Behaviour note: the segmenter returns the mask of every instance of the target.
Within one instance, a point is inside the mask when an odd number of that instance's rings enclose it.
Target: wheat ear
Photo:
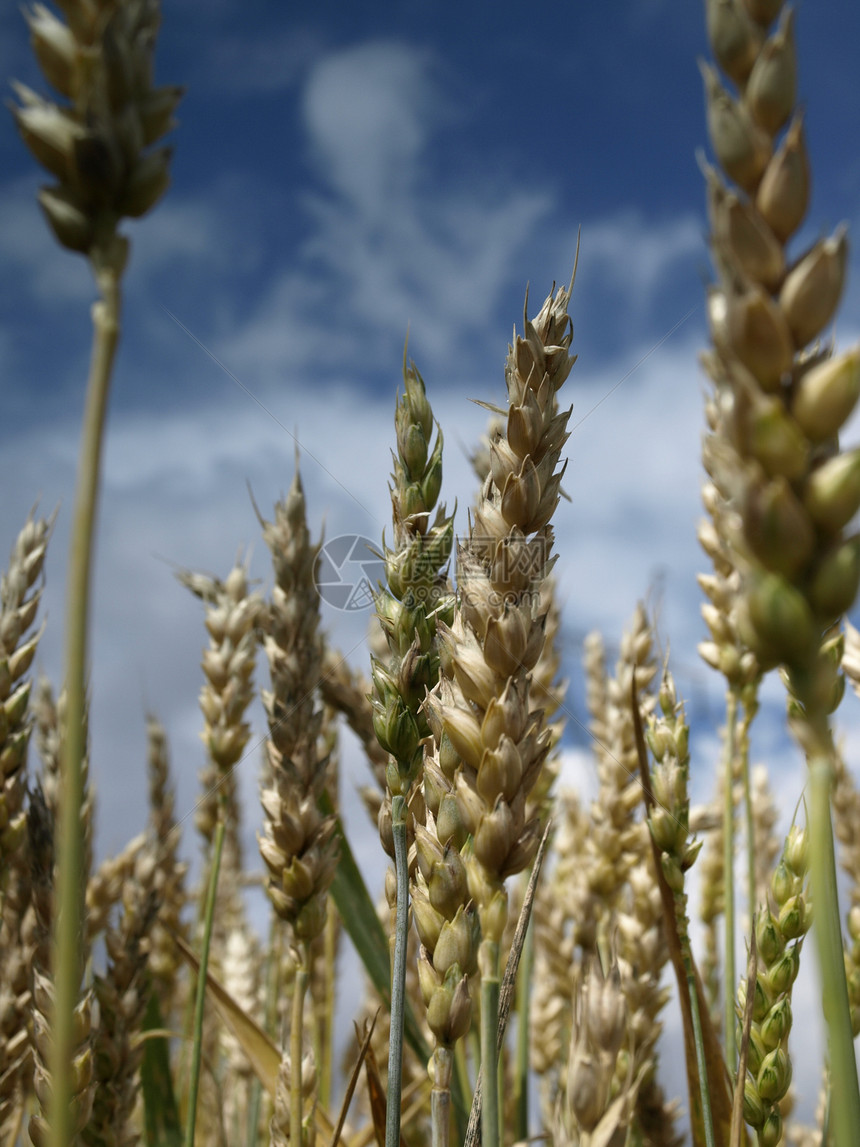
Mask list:
[[[139,1089],[139,1071],[144,1049],[140,1038],[150,989],[147,973],[148,940],[158,909],[156,890],[157,858],[151,838],[138,851],[122,886],[122,911],[118,922],[107,926],[105,937],[108,964],[104,974],[95,976],[94,991],[99,1007],[99,1022],[93,1042],[95,1088],[92,1113],[81,1138],[88,1147],[135,1147],[139,1140],[132,1119]]]
[[[222,809],[236,858],[236,863],[241,865],[236,767],[242,757],[250,735],[250,727],[245,719],[245,713],[254,696],[254,674],[258,626],[263,610],[263,597],[250,589],[246,567],[238,561],[225,580],[181,570],[177,579],[206,605],[205,625],[210,639],[202,663],[205,680],[199,699],[205,722],[201,737],[207,750],[207,761],[200,774],[202,796],[195,810],[195,825],[210,849],[217,820]]]
[[[29,850],[33,904],[36,920],[32,978],[32,1030],[34,1065],[34,1089],[37,1101],[36,1109],[30,1118],[28,1129],[34,1147],[44,1147],[55,1128],[47,1121],[56,1080],[51,1053],[54,1049],[56,1016],[56,993],[51,944],[52,919],[58,908],[56,895],[55,832],[52,812],[39,785],[30,794],[28,813]],[[67,1115],[72,1134],[80,1133],[88,1123],[93,1101],[92,992],[86,989],[76,998],[73,1010],[71,1059],[67,1067],[70,1085],[70,1101]],[[76,982],[80,983],[89,950],[83,930],[75,946]]]
[[[576,978],[574,993],[573,1026],[563,1088],[556,1104],[552,1128],[552,1140],[556,1143],[575,1143],[585,1147],[624,1142],[644,1072],[635,1072],[633,1055],[626,1058],[627,1068],[622,1079],[618,1080],[616,1069],[625,1044],[629,1015],[618,966],[614,961],[610,963],[605,975],[597,956],[592,956]]]
[[[655,761],[650,780],[653,800],[649,807],[648,826],[659,857],[663,876],[673,897],[676,929],[685,973],[691,1013],[701,1097],[701,1117],[707,1147],[714,1147],[714,1128],[695,973],[690,942],[685,875],[698,855],[702,842],[690,840],[689,815],[689,731],[682,703],[678,703],[673,678],[666,670],[660,689],[658,714],[650,719],[646,737]]]
[[[557,504],[563,468],[559,467],[569,413],[557,411],[557,392],[570,373],[574,358],[568,353],[573,333],[567,311],[572,286],[550,295],[533,321],[524,316],[524,333],[511,344],[506,365],[508,400],[504,435],[491,445],[491,467],[469,533],[458,548],[457,565],[460,610],[450,630],[441,626],[443,677],[428,701],[439,767],[453,775],[461,822],[473,840],[467,856],[469,891],[478,908],[482,937],[479,958],[482,986],[483,1143],[487,1147],[499,1144],[499,1103],[496,1066],[500,948],[508,913],[505,878],[523,870],[534,856],[538,843],[537,818],[526,820],[526,803],[550,748],[551,735],[529,705],[530,675],[544,644],[545,616],[539,612],[541,582],[552,567],[550,520]]]
[[[36,519],[31,512],[13,547],[8,567],[0,581],[0,701],[3,713],[0,747],[0,892],[5,913],[9,882],[20,879],[16,859],[26,840],[26,813],[24,807],[27,750],[32,726],[32,717],[29,709],[31,682],[26,675],[34,658],[42,631],[32,632],[42,593],[40,581],[53,520]]]
[[[289,1049],[284,1051],[282,1071],[289,1071],[289,1120],[280,1105],[273,1126],[296,1147],[302,1142],[305,1098],[309,1092],[303,1066],[303,1004],[310,973],[309,944],[325,930],[327,896],[337,862],[334,816],[323,816],[317,804],[328,782],[328,757],[320,754],[320,734],[323,714],[318,699],[323,644],[319,629],[319,599],[314,580],[314,566],[321,545],[312,543],[307,525],[304,493],[298,469],[287,497],[276,505],[274,522],[263,522],[263,536],[274,560],[275,584],[265,623],[264,647],[270,668],[271,690],[262,692],[270,731],[265,750],[267,766],[261,799],[265,815],[264,833],[257,839],[268,873],[267,890],[276,914],[291,927],[296,965]]]
[[[832,348],[816,342],[834,317],[843,290],[848,244],[844,226],[792,259],[786,246],[807,212],[810,180],[801,114],[796,108],[796,62],[793,9],[776,2],[754,6],[710,2],[707,8],[709,34],[717,61],[739,90],[737,100],[724,88],[715,70],[703,64],[711,141],[721,170],[739,189],[729,189],[715,172],[708,172],[713,253],[720,281],[709,293],[708,310],[714,349],[704,362],[716,388],[704,458],[710,477],[731,510],[724,528],[743,582],[734,607],[739,634],[764,671],[782,664],[793,699],[791,726],[808,757],[810,768],[811,875],[835,1095],[834,1122],[838,1147],[848,1147],[860,1121],[860,1100],[843,963],[830,809],[834,753],[829,720],[842,695],[841,639],[828,629],[854,602],[860,582],[860,538],[843,532],[860,505],[860,449],[840,453],[837,436],[860,395],[860,348],[832,358]]]
[[[14,1139],[22,1118],[31,1075],[27,1023],[31,998],[30,983],[32,918],[25,795],[28,746],[33,722],[30,706],[31,681],[27,675],[42,632],[33,630],[42,592],[40,582],[53,519],[36,518],[32,512],[14,543],[8,567],[0,580],[0,748],[0,960],[3,966],[0,1018],[0,1140]]]
[[[388,754],[386,790],[379,821],[383,844],[395,860],[395,926],[386,1129],[386,1147],[399,1144],[409,895],[408,839],[415,822],[425,819],[420,783],[423,761],[423,743],[431,734],[423,707],[425,696],[439,682],[439,653],[436,636],[438,621],[452,621],[455,603],[446,572],[453,543],[453,520],[437,502],[441,490],[443,438],[438,426],[433,444],[434,420],[422,377],[404,353],[403,374],[404,390],[397,403],[395,417],[397,446],[390,489],[393,515],[393,548],[383,545],[387,585],[377,596],[377,614],[389,648],[385,661],[373,658],[373,723],[379,743]],[[438,1007],[430,1008],[432,996],[440,1003],[444,992],[437,992],[435,983],[426,998],[429,1024],[436,1035],[432,1123],[434,1144],[447,1144],[450,1100],[451,1047],[469,1025],[468,1009],[453,1025]],[[427,872],[436,861],[419,845],[420,864]],[[447,973],[459,983],[464,973],[452,967]],[[422,979],[422,989],[428,986],[429,964]]]
[[[175,792],[171,777],[171,769],[165,729],[152,713],[147,718],[149,797],[149,829],[156,857],[155,889],[160,907],[156,925],[150,939],[149,969],[164,1021],[172,1015],[176,999],[178,960],[176,945],[166,929],[185,936],[182,914],[186,901],[186,887],[187,864],[179,859],[180,829],[175,817]]]
[[[792,825],[785,843],[782,858],[772,877],[768,903],[760,912],[755,923],[758,960],[755,985],[755,1003],[748,1052],[744,1099],[744,1117],[756,1129],[760,1147],[773,1147],[780,1142],[783,1132],[783,1115],[779,1105],[790,1087],[792,1072],[787,1043],[792,1023],[791,991],[799,969],[802,941],[810,925],[812,914],[805,887],[809,856],[808,832]],[[746,980],[742,978],[739,985],[738,1013],[742,1015],[746,999]]]

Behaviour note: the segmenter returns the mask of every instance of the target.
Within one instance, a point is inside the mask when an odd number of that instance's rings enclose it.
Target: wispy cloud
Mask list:
[[[359,373],[379,365],[403,339],[411,323],[412,348],[423,363],[449,367],[456,356],[467,354],[470,337],[482,339],[518,253],[528,246],[552,207],[552,194],[545,189],[519,190],[491,179],[466,184],[456,171],[431,172],[429,152],[448,113],[437,78],[438,65],[429,52],[400,42],[372,41],[322,57],[310,72],[301,97],[306,146],[315,163],[320,186],[301,200],[310,225],[299,253],[299,265],[273,278],[254,315],[221,348],[253,370],[271,368],[275,361],[355,361]]]
[[[675,218],[655,221],[644,217],[640,209],[627,208],[622,211],[587,222],[584,226],[581,258],[584,275],[606,280],[625,294],[624,306],[635,305],[640,298],[648,297],[674,269],[679,260],[700,258],[704,251],[704,233],[701,219],[689,212]]]
[[[352,203],[363,220],[385,224],[391,204],[410,194],[427,140],[436,125],[434,89],[430,73],[430,53],[403,43],[372,41],[332,54],[318,62],[307,81],[302,100],[304,121],[313,152],[324,171],[326,179],[347,202]]]

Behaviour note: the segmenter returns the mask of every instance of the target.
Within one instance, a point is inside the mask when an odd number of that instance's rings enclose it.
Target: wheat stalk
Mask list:
[[[785,248],[807,212],[809,171],[800,113],[795,109],[796,75],[793,10],[778,3],[762,4],[748,13],[744,6],[712,2],[708,7],[709,34],[718,63],[739,89],[737,100],[724,88],[713,68],[703,64],[711,139],[720,168],[740,189],[728,189],[715,172],[708,172],[713,251],[720,282],[710,291],[708,307],[714,349],[704,360],[715,387],[705,451],[705,466],[730,511],[721,526],[742,580],[733,608],[739,635],[764,670],[782,664],[795,702],[791,724],[810,762],[812,876],[833,1074],[839,1098],[834,1112],[837,1142],[846,1147],[860,1121],[860,1103],[844,973],[829,809],[834,756],[829,719],[842,694],[840,642],[827,629],[854,601],[860,581],[860,539],[845,537],[844,529],[860,505],[860,451],[839,452],[838,433],[860,394],[860,350],[832,358],[832,348],[814,343],[833,319],[842,293],[848,249],[844,227],[792,259]],[[779,25],[768,35],[768,27],[778,13]]]
[[[324,931],[327,909],[327,896],[337,861],[334,816],[324,816],[317,806],[328,779],[328,757],[320,754],[320,734],[323,715],[316,696],[321,675],[323,642],[319,632],[319,600],[312,571],[321,545],[312,543],[307,525],[304,493],[298,470],[287,497],[276,505],[274,523],[263,522],[263,535],[272,555],[276,581],[265,625],[264,647],[269,664],[272,688],[262,693],[270,730],[266,748],[267,769],[261,798],[265,816],[264,834],[259,839],[260,850],[268,872],[267,890],[275,912],[292,930],[296,965],[289,1047],[289,1121],[278,1106],[273,1124],[296,1145],[302,1141],[305,1097],[309,1094],[303,1067],[303,1004],[310,973],[309,944]]]
[[[20,103],[13,110],[21,135],[33,154],[58,182],[39,192],[39,202],[56,237],[63,246],[87,255],[101,298],[93,308],[94,340],[87,394],[68,590],[67,664],[68,716],[62,814],[59,826],[59,899],[64,909],[57,913],[57,987],[52,1134],[56,1147],[67,1147],[71,1134],[69,1065],[74,1043],[74,1014],[78,992],[76,948],[79,928],[78,890],[84,869],[79,810],[83,793],[82,774],[90,578],[103,434],[110,380],[119,336],[120,284],[129,253],[129,241],[117,231],[123,216],[140,217],[162,196],[168,181],[169,149],[146,150],[173,126],[172,114],[181,93],[176,88],[153,88],[151,60],[158,22],[157,4],[140,0],[114,0],[104,8],[82,0],[69,0],[62,6],[67,24],[39,4],[28,15],[34,49],[45,78],[58,91],[62,103],[44,99],[22,84],[14,86]]]
[[[524,335],[515,337],[506,366],[508,401],[506,433],[491,446],[491,469],[467,537],[458,547],[457,564],[460,609],[451,628],[441,627],[443,677],[428,701],[434,736],[432,759],[454,781],[460,820],[472,839],[466,862],[470,893],[478,909],[482,935],[479,957],[482,996],[483,1134],[484,1147],[496,1147],[500,1138],[496,1063],[500,947],[508,912],[505,878],[526,868],[537,847],[537,818],[526,820],[526,801],[551,746],[540,715],[529,712],[530,675],[544,643],[545,616],[539,613],[541,581],[551,567],[552,532],[548,524],[557,504],[562,473],[558,468],[569,412],[558,413],[556,395],[575,361],[568,352],[572,336],[567,309],[572,286],[549,297],[533,321],[524,318]]]

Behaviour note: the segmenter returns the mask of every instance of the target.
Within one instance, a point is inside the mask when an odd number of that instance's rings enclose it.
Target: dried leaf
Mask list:
[[[256,1076],[274,1101],[282,1055],[271,1039],[232,997],[212,973],[207,970],[206,984],[207,994],[215,1009],[241,1046]],[[173,930],[168,928],[170,934],[185,960],[195,972],[199,973],[199,960],[187,943]],[[317,1132],[329,1140],[333,1133],[333,1126],[326,1113],[315,1104],[314,1117]]]
[[[379,1012],[378,1008],[371,1021],[365,1024],[365,1030],[356,1060],[352,1070],[336,1125],[331,1140],[330,1147],[336,1147],[339,1141],[363,1062],[370,1046],[370,1042]],[[356,1024],[356,1033],[358,1036],[358,1028]]]
[[[385,1147],[386,1131],[386,1109],[387,1103],[385,1090],[383,1086],[378,1064],[372,1048],[368,1047],[364,1062],[365,1067],[372,1123],[378,1147]],[[401,1134],[401,1147],[405,1147],[403,1139]]]

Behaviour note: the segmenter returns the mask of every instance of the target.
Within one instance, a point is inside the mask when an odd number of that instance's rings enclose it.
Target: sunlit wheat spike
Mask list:
[[[760,1140],[778,1142],[783,1124],[780,1102],[788,1091],[793,1076],[787,1036],[792,1023],[792,990],[799,970],[802,942],[811,924],[812,908],[806,884],[810,842],[806,831],[793,824],[787,836],[780,861],[771,878],[768,903],[760,909],[755,925],[758,956],[755,991],[760,1003],[754,1014],[748,1053],[748,1072],[744,1095],[744,1118],[758,1131]],[[738,1010],[742,1014],[746,998],[746,981],[742,978],[738,993]]]
[[[81,1139],[89,1147],[135,1147],[139,1140],[133,1117],[140,1086],[139,1074],[144,1048],[141,1038],[150,985],[147,973],[148,942],[158,909],[156,886],[157,859],[153,841],[149,838],[138,850],[123,885],[119,919],[108,924],[105,935],[108,962],[104,973],[94,976],[94,992],[99,1010],[99,1022],[93,1038],[94,1076],[95,1085],[92,1112]]]
[[[199,699],[205,722],[201,737],[207,751],[207,761],[200,773],[202,794],[195,811],[195,825],[207,843],[211,845],[220,804],[224,806],[230,854],[241,864],[241,851],[239,843],[240,810],[238,800],[236,771],[250,737],[250,727],[244,715],[253,698],[258,629],[265,608],[261,594],[251,589],[246,568],[238,559],[225,580],[180,570],[178,580],[206,603],[205,623],[210,643],[204,651],[202,664],[205,680]]]
[[[321,543],[312,543],[307,524],[304,492],[298,470],[286,499],[276,504],[274,522],[263,522],[263,535],[272,555],[275,583],[264,623],[264,648],[270,669],[271,689],[262,693],[268,720],[267,765],[261,796],[265,817],[263,836],[259,837],[260,850],[268,871],[268,891],[275,911],[303,941],[312,940],[324,927],[327,894],[337,860],[334,817],[324,817],[316,804],[326,784],[327,759],[319,756],[319,736],[323,717],[317,693],[322,671],[322,638],[319,631],[319,599],[313,573]]]
[[[4,1004],[0,1010],[0,1138],[11,1133],[21,1118],[31,1085],[32,1063],[27,1027],[31,995],[32,932],[31,873],[28,856],[27,814],[25,804],[28,747],[33,724],[30,702],[31,680],[28,674],[42,631],[33,629],[42,593],[41,580],[53,519],[38,518],[32,512],[15,540],[7,569],[0,579],[0,777],[0,907],[0,964],[5,969],[1,979]]]
[[[704,609],[712,637],[701,653],[737,687],[750,682],[758,669],[785,663],[802,692],[798,677],[811,671],[826,693],[828,674],[836,690],[832,660],[819,656],[819,633],[852,604],[860,581],[860,545],[843,531],[860,503],[860,463],[853,452],[835,455],[832,444],[860,394],[860,357],[856,350],[832,358],[832,346],[818,342],[834,316],[842,293],[847,248],[844,227],[791,258],[783,253],[807,206],[808,164],[797,120],[791,123],[796,97],[792,10],[785,8],[777,27],[767,36],[750,20],[745,27],[750,71],[738,80],[740,100],[731,100],[713,70],[706,71],[710,137],[723,174],[709,169],[711,242],[719,280],[709,293],[708,311],[714,348],[704,360],[714,387],[704,459],[713,484],[705,499],[717,530],[710,548],[721,547],[722,561],[704,587],[712,602]],[[731,5],[714,4],[711,30],[718,59],[726,67],[722,23]],[[723,178],[739,182],[748,196],[736,194]]]
[[[160,908],[156,924],[150,937],[149,970],[160,1005],[162,1015],[165,1019],[171,1015],[176,994],[179,959],[176,945],[165,927],[180,935],[186,934],[182,914],[187,898],[185,885],[188,865],[179,856],[181,836],[175,815],[175,797],[165,729],[154,715],[150,714],[147,719],[149,798],[149,827],[156,859],[154,882]]]
[[[31,792],[28,815],[29,851],[32,876],[33,903],[36,920],[33,966],[32,1029],[34,1068],[33,1086],[38,1104],[29,1122],[29,1135],[35,1147],[40,1147],[48,1141],[47,1113],[52,1089],[51,1058],[55,990],[51,954],[51,931],[54,911],[55,867],[53,814],[39,786]],[[82,990],[74,1012],[70,1108],[71,1122],[75,1132],[81,1132],[88,1123],[93,1101],[92,990]],[[78,947],[78,956],[81,974],[89,953],[86,936],[80,935]]]
[[[0,580],[0,704],[3,718],[0,727],[0,820],[4,827],[0,839],[0,903],[4,900],[10,881],[21,881],[21,870],[15,859],[26,840],[26,816],[24,808],[27,751],[33,720],[30,708],[31,681],[27,674],[35,656],[41,632],[33,629],[42,593],[41,578],[53,519],[37,518],[31,513],[13,545],[8,567]]]

